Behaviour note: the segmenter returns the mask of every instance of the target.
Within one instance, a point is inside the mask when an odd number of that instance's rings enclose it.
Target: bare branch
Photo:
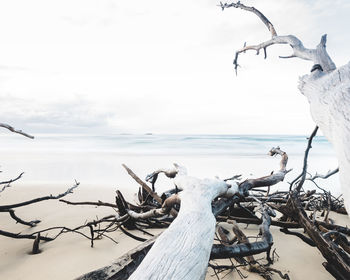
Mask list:
[[[307,164],[309,152],[312,147],[312,141],[313,139],[316,135],[318,130],[318,126],[317,125],[311,134],[308,140],[308,144],[306,149],[305,151],[303,165],[302,173],[297,177],[290,183],[290,191],[292,188],[293,184],[299,180],[300,179],[296,188],[294,189],[299,193],[305,181],[307,172]]]
[[[13,179],[6,181],[0,182],[0,185],[6,185],[1,188],[3,189],[0,189],[0,193],[3,192],[6,188],[10,187],[10,184],[16,181],[21,178],[24,173],[23,171],[19,176],[14,179]]]
[[[240,183],[238,187],[239,194],[234,195],[232,198],[223,198],[213,203],[212,208],[214,215],[216,216],[218,215],[230,206],[240,201],[242,197],[247,197],[251,189],[259,187],[266,187],[274,185],[284,180],[285,176],[290,170],[286,170],[286,166],[288,158],[287,154],[278,148],[272,148],[269,153],[270,155],[279,154],[283,156],[281,160],[280,165],[281,170],[275,172],[270,175],[259,178],[253,179],[248,179]],[[276,150],[280,150],[277,154]],[[228,190],[229,193],[232,188]]]
[[[32,220],[34,221],[27,222],[23,220],[16,215],[15,216],[15,211],[11,209],[7,211],[9,212],[9,213],[12,218],[18,223],[32,227],[36,226],[36,225],[42,221],[39,220]]]
[[[280,172],[288,172],[290,171],[286,171],[286,167],[288,162],[288,156],[285,151],[280,150],[280,147],[276,147],[275,149],[274,147],[269,151],[268,155],[273,156],[277,154],[279,154],[282,158],[280,164]]]
[[[73,202],[62,199],[58,200],[61,202],[63,202],[69,205],[85,205],[102,206],[116,208],[117,208],[117,205],[115,204],[108,203],[100,201],[94,202]]]
[[[306,179],[309,180],[314,180],[318,178],[325,179],[326,179],[339,172],[339,166],[338,168],[334,169],[336,170],[328,171],[328,173],[324,175],[316,173],[313,177]]]
[[[37,198],[27,201],[15,204],[9,205],[1,205],[0,208],[0,212],[2,211],[6,211],[10,209],[20,207],[31,204],[46,200],[57,199],[58,199],[67,195],[73,192],[74,189],[78,187],[80,183],[79,182],[75,182],[75,184],[65,192],[60,194],[56,196],[51,195],[43,197]]]
[[[156,236],[144,242],[135,248],[125,254],[119,258],[110,265],[94,271],[88,273],[77,278],[76,280],[106,279],[127,279],[136,269],[153,245],[155,241],[158,236]]]
[[[271,174],[271,175],[266,176],[259,178],[253,179],[249,179],[243,182],[238,186],[242,190],[249,190],[253,188],[262,187],[266,187],[274,185],[284,180],[285,175],[289,172],[290,172],[290,170],[286,170],[286,166],[288,161],[288,155],[278,147],[276,148],[272,148],[269,152],[269,156],[273,156],[277,154],[281,155],[282,158],[280,164],[280,170]]]
[[[231,246],[227,246],[220,244],[214,244],[212,248],[210,259],[220,259],[232,257],[237,256],[243,257],[245,256],[249,256],[260,253],[265,252],[269,253],[273,242],[273,239],[269,229],[271,224],[271,219],[270,215],[275,215],[273,210],[269,209],[265,204],[262,208],[262,223],[260,227],[262,237],[262,241],[258,241],[253,243],[247,244],[239,244]],[[268,254],[268,261],[271,261]]]
[[[224,180],[224,181],[235,180],[240,180],[242,175],[240,174],[236,175],[235,175],[229,178],[225,179]]]
[[[126,170],[131,177],[139,184],[140,184],[143,189],[148,193],[150,194],[152,198],[153,198],[160,204],[162,204],[162,199],[156,194],[158,193],[153,192],[151,188],[144,182],[129,168],[124,164],[121,165],[126,169]],[[177,217],[177,212],[175,209],[171,209],[170,213],[175,217],[176,215]]]
[[[36,239],[36,236],[33,234],[28,234],[14,233],[1,230],[0,231],[0,235],[1,235],[12,238],[19,239]],[[42,236],[40,236],[40,240],[46,241],[50,241],[54,240],[54,238]]]
[[[303,241],[309,245],[313,247],[315,247],[316,246],[312,239],[311,239],[303,234],[299,232],[290,231],[288,228],[281,228],[280,231],[284,233],[289,235],[293,235],[298,237]]]
[[[242,9],[253,13],[257,15],[266,26],[270,32],[272,37],[276,36],[277,34],[275,29],[273,25],[268,19],[265,15],[264,15],[258,10],[253,7],[250,7],[246,6],[238,1],[237,3],[233,3],[235,2],[229,4],[225,3],[224,4],[220,2],[220,5],[223,11],[225,8],[229,8],[232,7]]]
[[[235,69],[237,74],[238,62],[238,58],[239,54],[243,53],[249,50],[255,50],[258,55],[261,49],[265,50],[264,51],[264,56],[266,59],[266,49],[270,46],[276,44],[289,44],[292,48],[293,53],[290,55],[282,58],[288,58],[297,57],[306,60],[310,60],[314,62],[314,64],[319,64],[322,68],[324,72],[330,72],[337,68],[334,63],[329,56],[326,50],[326,46],[327,34],[323,35],[319,44],[316,49],[309,49],[305,48],[302,42],[296,37],[292,35],[282,36],[278,36],[271,22],[258,10],[253,7],[248,7],[242,4],[238,1],[237,3],[226,4],[221,4],[221,8],[223,9],[231,7],[239,8],[248,11],[252,12],[258,16],[268,28],[272,36],[271,39],[256,45],[246,45],[242,48],[236,51],[235,58],[233,62]]]
[[[126,169],[126,170],[131,177],[139,184],[140,184],[142,188],[152,196],[158,203],[162,204],[162,199],[154,192],[152,190],[148,185],[144,182],[129,168],[124,164],[121,165]]]
[[[20,130],[17,130],[13,127],[7,124],[1,123],[0,122],[0,127],[3,127],[11,131],[12,132],[17,133],[29,138],[34,139],[34,136],[28,134]]]
[[[152,190],[155,191],[154,186],[154,185],[157,180],[158,176],[160,173],[164,173],[168,178],[175,178],[176,174],[177,176],[178,170],[175,168],[171,168],[173,169],[161,169],[157,170],[146,176],[146,181],[151,183],[152,185]]]
[[[175,204],[180,204],[181,201],[179,196],[177,195],[172,195],[171,197],[167,198],[164,202],[162,206],[162,208],[153,209],[144,213],[137,213],[133,211],[129,210],[128,211],[129,216],[133,218],[134,219],[146,219],[154,217],[160,217],[170,213],[170,212],[172,208]]]

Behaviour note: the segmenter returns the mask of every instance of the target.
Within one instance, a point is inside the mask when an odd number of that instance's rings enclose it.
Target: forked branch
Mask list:
[[[248,11],[252,12],[258,16],[267,27],[273,37],[271,39],[256,45],[244,45],[244,47],[236,51],[235,57],[233,63],[237,74],[238,62],[238,55],[249,50],[255,50],[259,54],[260,50],[263,49],[265,58],[267,57],[266,49],[270,46],[276,44],[289,44],[292,48],[292,54],[288,56],[280,56],[280,58],[288,58],[297,57],[305,60],[309,60],[313,61],[315,65],[319,65],[318,69],[322,70],[325,72],[330,72],[337,68],[334,63],[329,56],[326,49],[327,34],[323,35],[319,44],[315,49],[311,49],[305,48],[302,42],[295,35],[278,36],[276,31],[273,25],[260,11],[253,7],[249,7],[242,4],[238,1],[237,3],[233,2],[229,4],[225,3],[220,5],[222,9],[233,7],[242,9]]]
[[[24,173],[23,171],[20,175],[13,179],[12,179],[6,181],[0,182],[0,185],[5,185],[0,189],[0,193],[4,191],[5,189],[10,187],[11,186],[10,184],[20,179]]]
[[[68,194],[72,193],[74,189],[78,187],[80,183],[79,182],[75,182],[75,184],[65,192],[55,196],[51,195],[33,199],[28,201],[23,202],[9,205],[1,205],[0,208],[0,212],[3,211],[7,211],[10,209],[20,207],[27,205],[28,205],[42,201],[56,199],[62,198]]]

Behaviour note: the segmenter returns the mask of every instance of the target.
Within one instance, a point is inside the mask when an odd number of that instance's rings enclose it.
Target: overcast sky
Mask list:
[[[196,1],[192,0],[139,0],[127,1],[115,0],[19,1],[0,1],[0,122],[5,122],[33,133],[45,132],[112,133],[162,133],[279,134],[309,134],[314,126],[310,116],[307,100],[297,90],[298,77],[310,71],[312,63],[297,59],[281,60],[277,55],[289,55],[291,51],[288,46],[274,46],[268,49],[268,60],[249,52],[239,58],[241,66],[236,77],[232,63],[235,50],[243,46],[244,42],[252,44],[271,38],[269,32],[255,15],[233,8],[222,11],[217,5],[219,1],[209,0]],[[271,21],[280,35],[294,34],[300,38],[308,48],[315,47],[324,33],[328,34],[328,51],[338,67],[350,61],[350,37],[348,31],[350,24],[350,1],[265,0],[240,2],[260,9]]]

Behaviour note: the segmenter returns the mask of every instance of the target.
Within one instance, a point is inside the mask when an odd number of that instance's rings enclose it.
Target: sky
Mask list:
[[[252,52],[240,55],[240,66],[237,77],[232,63],[235,51],[245,43],[254,44],[270,39],[270,34],[262,23],[254,14],[231,8],[222,12],[217,1],[209,0],[196,1],[142,0],[125,1],[117,0],[64,0],[58,1],[36,0],[0,1],[0,122],[8,123],[29,133],[86,133],[90,134],[139,133],[178,134],[297,134],[308,135],[314,127],[306,98],[297,90],[298,76],[309,73],[313,63],[296,59],[279,59],[278,55],[287,55],[291,53],[289,46],[272,46],[267,51],[269,56],[266,60]],[[350,2],[346,0],[331,1],[283,0],[247,0],[240,2],[257,7],[270,19],[279,35],[295,35],[301,39],[306,47],[315,48],[324,32],[328,34],[327,50],[338,67],[349,62],[350,37],[346,28],[350,26]]]

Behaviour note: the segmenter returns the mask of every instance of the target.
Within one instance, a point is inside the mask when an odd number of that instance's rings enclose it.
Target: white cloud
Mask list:
[[[0,24],[4,27],[0,31],[0,82],[0,100],[7,99],[5,111],[0,112],[0,117],[19,122],[19,127],[32,127],[41,131],[75,129],[90,131],[90,127],[108,132],[207,133],[308,133],[313,125],[309,115],[307,102],[297,89],[297,77],[309,71],[311,63],[297,60],[279,60],[277,56],[291,53],[288,46],[270,47],[267,60],[250,53],[242,56],[240,60],[242,67],[237,78],[234,74],[232,63],[234,50],[242,46],[244,42],[255,43],[269,38],[269,33],[256,16],[237,9],[229,9],[223,12],[216,5],[219,1],[146,1],[136,0],[132,2],[83,0],[54,2],[38,1],[9,1],[0,3]],[[313,3],[305,0],[291,1],[283,0],[279,1],[266,0],[262,1],[244,1],[249,5],[254,5],[267,15],[281,34],[294,33],[310,47],[316,46],[323,32],[329,33],[329,50],[338,64],[346,63],[350,41],[343,29],[350,24],[348,16],[350,9],[347,1],[320,1]]]

